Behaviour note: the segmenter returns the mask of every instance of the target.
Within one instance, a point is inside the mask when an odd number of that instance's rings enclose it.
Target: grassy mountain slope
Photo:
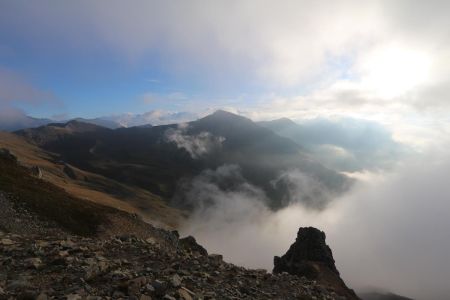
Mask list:
[[[147,220],[155,224],[172,227],[176,227],[178,223],[183,217],[180,212],[175,209],[168,207],[166,203],[158,196],[151,193],[147,190],[134,186],[130,186],[100,175],[80,169],[64,161],[59,154],[46,151],[34,144],[27,143],[21,136],[4,132],[0,132],[0,148],[10,149],[12,153],[18,157],[20,164],[30,168],[38,166],[41,171],[43,180],[50,182],[64,190],[75,197],[79,198],[132,213],[137,213]]]

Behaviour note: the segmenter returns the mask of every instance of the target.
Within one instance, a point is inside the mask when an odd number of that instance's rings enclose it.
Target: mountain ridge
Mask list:
[[[301,147],[289,139],[278,135],[272,131],[259,125],[247,118],[223,111],[218,112],[189,123],[144,127],[120,128],[113,130],[72,121],[65,125],[47,126],[15,132],[19,135],[49,151],[57,153],[67,162],[79,168],[123,182],[141,187],[166,198],[170,198],[177,192],[179,179],[184,178],[193,178],[206,169],[214,169],[227,164],[236,164],[241,167],[244,178],[254,185],[262,188],[272,200],[271,207],[277,209],[293,201],[288,191],[291,185],[281,183],[275,187],[271,182],[284,173],[296,169],[319,181],[332,193],[339,193],[348,188],[350,180],[334,171],[326,168],[304,153]],[[328,199],[324,198],[316,203],[310,202],[306,204],[319,208],[327,203]],[[74,123],[79,130],[61,130],[67,127],[71,128]],[[284,176],[280,180],[287,180]]]

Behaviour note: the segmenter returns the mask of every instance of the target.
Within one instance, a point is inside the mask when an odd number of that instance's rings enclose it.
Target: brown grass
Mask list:
[[[18,157],[20,164],[28,167],[37,166],[42,169],[43,179],[63,189],[69,194],[75,197],[128,212],[132,213],[136,213],[142,216],[144,220],[155,225],[171,228],[176,228],[183,217],[183,215],[180,211],[168,206],[162,198],[151,193],[141,188],[125,185],[100,175],[84,171],[71,166],[69,167],[76,173],[76,179],[71,178],[63,171],[64,167],[64,163],[59,161],[59,157],[55,154],[43,150],[37,146],[29,143],[22,138],[14,134],[4,132],[0,132],[0,148],[7,148]]]

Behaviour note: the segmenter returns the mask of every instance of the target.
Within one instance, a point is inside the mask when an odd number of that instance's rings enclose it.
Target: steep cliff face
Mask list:
[[[324,232],[312,227],[305,227],[299,229],[296,240],[290,247],[288,251],[281,257],[275,256],[273,273],[278,274],[284,272],[301,277],[305,277],[311,280],[316,280],[325,286],[332,288],[338,294],[346,297],[349,299],[359,299],[354,292],[354,291],[348,288],[340,277],[339,271],[337,270],[331,249],[325,242],[326,236]]]

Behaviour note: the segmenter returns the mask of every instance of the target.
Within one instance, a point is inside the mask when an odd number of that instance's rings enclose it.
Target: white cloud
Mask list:
[[[330,201],[332,197],[327,188],[319,181],[297,169],[290,170],[287,170],[283,172],[275,179],[271,182],[275,189],[280,188],[286,191],[284,199],[282,199],[282,207],[286,206],[292,203],[300,203],[308,207],[315,207],[324,208]]]
[[[12,103],[24,103],[36,105],[45,102],[57,102],[57,97],[53,93],[49,91],[45,91],[36,87],[32,84],[23,76],[16,72],[2,67],[0,65],[0,104],[6,105],[6,104],[10,105]]]
[[[17,72],[4,68],[0,66],[0,130],[14,130],[21,129],[25,127],[29,127],[43,125],[46,121],[35,120],[27,116],[23,109],[17,107],[20,105],[36,107],[40,105],[49,104],[53,106],[58,106],[61,104],[60,100],[53,92],[43,90],[33,84],[22,75]]]
[[[175,143],[179,149],[180,148],[185,149],[190,155],[193,159],[197,159],[221,148],[225,138],[220,136],[215,136],[209,132],[204,131],[199,133],[189,133],[188,131],[189,127],[188,123],[181,123],[175,128],[170,128],[165,131],[164,136],[166,141]]]
[[[55,46],[66,48],[83,48],[95,41],[99,47],[106,47],[127,58],[132,62],[138,62],[150,53],[159,55],[167,70],[178,73],[206,72],[209,76],[219,77],[230,71],[236,75],[243,72],[276,85],[291,85],[322,76],[324,71],[330,71],[328,63],[332,60],[348,55],[348,51],[372,41],[384,27],[379,5],[375,2],[362,4],[357,1],[326,2],[322,1],[207,1],[176,2],[135,0],[132,5],[118,1],[78,1],[74,3],[55,4],[50,1],[42,1],[29,9],[29,4],[18,2],[5,5],[1,17],[11,28],[25,34],[32,41],[40,39]],[[10,17],[18,15],[31,26],[26,26]]]

